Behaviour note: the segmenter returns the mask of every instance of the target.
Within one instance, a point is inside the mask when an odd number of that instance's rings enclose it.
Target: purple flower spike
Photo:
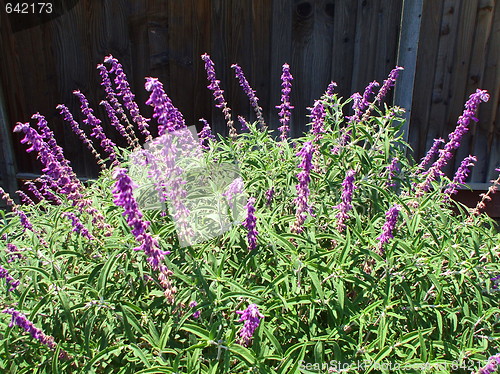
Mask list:
[[[328,86],[326,91],[325,94],[328,98],[332,98],[334,94],[335,90],[336,86],[337,88],[337,83],[332,81]]]
[[[477,372],[477,374],[491,374],[495,373],[500,365],[500,353],[496,354],[496,355],[489,357],[487,365],[486,365],[482,368],[480,368]]]
[[[254,197],[250,197],[246,205],[247,215],[246,219],[243,225],[248,231],[247,235],[248,245],[248,250],[252,250],[256,248],[257,244],[257,240],[258,232],[256,229],[256,223],[257,219],[255,215],[255,209],[254,205],[256,200]]]
[[[159,125],[158,132],[159,136],[181,129],[186,127],[184,118],[181,113],[173,104],[171,100],[164,91],[163,84],[156,78],[150,77],[146,78],[145,89],[152,94],[146,102],[146,104],[152,106],[154,111],[153,118],[156,118]]]
[[[128,224],[132,229],[132,233],[141,245],[133,250],[141,250],[145,252],[148,262],[154,270],[162,270],[161,264],[165,256],[170,253],[160,249],[158,241],[149,234],[146,231],[150,223],[142,219],[142,214],[139,209],[133,194],[134,183],[127,174],[126,169],[118,168],[114,173],[114,177],[116,181],[113,191],[114,199],[115,204],[125,209],[122,216],[125,216]]]
[[[275,191],[273,187],[272,187],[265,192],[266,203],[269,207],[271,205],[274,195]]]
[[[110,55],[105,58],[104,62],[110,64],[111,68],[109,72],[115,74],[115,83],[118,91],[118,95],[123,97],[124,106],[128,109],[134,123],[136,123],[140,131],[145,135],[147,140],[151,140],[151,135],[148,129],[149,125],[148,124],[149,119],[144,118],[140,113],[139,108],[135,100],[135,96],[130,89],[126,74],[124,73],[122,65],[118,61],[118,60],[111,55]]]
[[[382,233],[377,239],[379,242],[379,250],[382,254],[382,249],[383,245],[387,243],[391,239],[393,238],[393,231],[396,225],[399,213],[402,208],[401,206],[396,204],[392,207],[386,212],[386,220],[384,224],[382,229]]]
[[[307,214],[312,214],[312,207],[310,206],[308,201],[310,193],[309,187],[310,179],[310,174],[313,166],[312,163],[312,159],[314,148],[311,141],[309,141],[304,143],[303,148],[295,155],[301,157],[301,163],[297,166],[303,170],[297,174],[297,177],[299,182],[296,186],[297,195],[294,201],[297,207],[295,215],[296,219],[292,227],[292,232],[299,233],[303,232],[303,225],[307,217]]]
[[[93,115],[93,111],[90,107],[88,101],[83,93],[78,90],[73,92],[79,99],[81,103],[81,109],[86,118],[83,122],[92,128],[91,135],[100,141],[101,146],[109,156],[110,160],[114,163],[118,160],[114,149],[116,146],[114,142],[113,142],[106,136],[102,127],[100,124],[101,122],[98,118]]]
[[[451,183],[447,187],[444,192],[444,196],[443,197],[445,201],[449,200],[450,196],[457,193],[457,188],[461,185],[465,184],[467,178],[470,172],[470,168],[473,167],[475,162],[477,162],[477,158],[470,155],[464,159],[461,164],[457,170]]]
[[[258,100],[259,100],[254,91],[251,87],[245,76],[241,67],[234,63],[231,67],[235,70],[235,75],[248,98],[249,98],[251,105],[254,109],[257,116],[258,121],[262,127],[266,127],[262,114],[262,108],[258,104]]]
[[[22,191],[18,190],[16,192],[23,202],[24,203],[28,205],[35,205],[34,201],[27,195]]]
[[[80,234],[90,240],[94,240],[94,238],[75,214],[71,212],[63,212],[62,216],[72,221],[73,230],[72,231]]]
[[[394,178],[399,171],[399,161],[397,157],[394,157],[391,162],[391,164],[387,167],[388,173],[388,179],[386,183],[387,188],[388,187],[394,187],[395,185]]]
[[[343,182],[342,183],[343,190],[341,196],[342,202],[333,208],[340,210],[339,211],[336,216],[338,221],[337,226],[339,231],[342,232],[346,227],[345,221],[349,218],[348,212],[352,209],[352,204],[353,193],[356,188],[354,184],[354,177],[356,173],[354,170],[350,169],[347,172]]]
[[[260,323],[260,321],[264,316],[259,310],[256,304],[251,304],[244,310],[239,310],[235,312],[241,316],[238,322],[245,322],[239,333],[239,342],[241,345],[248,346],[250,345],[252,341],[253,335]]]
[[[282,87],[281,104],[275,108],[280,109],[279,115],[281,126],[279,129],[281,133],[280,137],[283,142],[286,139],[290,130],[289,126],[291,118],[291,110],[295,107],[290,104],[290,96],[292,84],[293,76],[291,75],[289,65],[285,63],[282,68],[282,73],[281,77],[282,83]]]
[[[15,245],[7,242],[6,251],[8,254],[8,258],[7,262],[10,263],[23,258],[22,251],[24,250],[21,250]]]
[[[5,279],[6,279],[7,285],[9,287],[8,291],[10,292],[13,291],[19,286],[20,282],[19,280],[15,280],[9,273],[7,270],[0,265],[0,278]]]
[[[312,128],[310,129],[315,136],[314,143],[318,142],[326,131],[324,127],[325,113],[325,109],[321,101],[317,100],[314,105],[313,108],[309,108],[311,111]]]
[[[206,144],[206,142],[210,139],[215,141],[215,137],[212,133],[211,128],[209,124],[206,120],[202,118],[200,120],[204,125],[203,129],[198,133],[200,144],[204,149],[210,149]]]
[[[397,67],[393,69],[390,73],[388,77],[384,82],[382,86],[377,94],[375,99],[375,103],[380,103],[387,94],[392,87],[394,86],[399,75],[400,71],[405,70],[401,67]]]
[[[421,172],[434,158],[437,155],[440,145],[445,142],[443,138],[437,138],[439,139],[434,139],[434,142],[424,158],[422,158],[421,162],[418,166],[418,170]]]
[[[207,78],[210,84],[206,87],[213,92],[213,95],[216,103],[216,107],[221,108],[229,129],[229,136],[234,139],[237,135],[236,129],[234,128],[233,121],[231,115],[231,110],[228,105],[223,95],[224,91],[220,87],[220,81],[216,79],[215,66],[209,55],[205,53],[201,57],[205,64],[205,69],[207,74]]]
[[[439,153],[439,157],[438,158],[427,172],[427,176],[425,181],[418,185],[417,196],[422,196],[422,194],[430,189],[431,182],[436,179],[437,175],[442,175],[442,169],[453,156],[453,151],[458,148],[463,137],[468,131],[468,127],[471,121],[477,122],[479,120],[474,117],[479,105],[481,101],[486,102],[489,100],[489,94],[484,90],[477,89],[475,93],[471,94],[465,105],[465,110],[458,120],[458,124],[454,131],[449,136],[449,141]]]
[[[25,315],[18,311],[12,308],[9,308],[2,311],[2,313],[10,314],[12,317],[9,327],[16,325],[20,327],[30,334],[32,338],[37,340],[41,343],[45,345],[52,350],[56,349],[57,345],[54,341],[54,338],[45,334],[42,330],[36,327]],[[59,359],[68,358],[68,354],[61,349]]]
[[[222,194],[226,199],[228,203],[231,210],[235,209],[234,208],[235,203],[235,199],[243,193],[244,189],[244,183],[242,177],[237,177],[239,178],[234,179],[223,194]]]
[[[370,105],[370,98],[373,94],[374,88],[380,86],[380,84],[376,81],[371,81],[373,82],[369,83],[364,92],[362,98],[359,108],[363,111],[367,109]]]
[[[245,119],[245,118],[240,115],[238,115],[238,121],[240,122],[241,126],[241,131],[244,132],[249,130],[248,127],[248,123]]]

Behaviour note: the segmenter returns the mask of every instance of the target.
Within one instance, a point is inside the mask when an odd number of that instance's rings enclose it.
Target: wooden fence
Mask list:
[[[223,117],[214,107],[200,56],[207,51],[216,64],[217,74],[233,112],[254,120],[252,111],[230,68],[232,62],[240,65],[257,94],[271,128],[278,128],[276,107],[279,103],[281,66],[285,61],[290,64],[293,77],[293,135],[299,135],[305,128],[309,106],[321,95],[331,80],[338,82],[338,92],[345,97],[363,89],[372,80],[382,81],[397,63],[403,0],[66,0],[49,16],[8,15],[2,10],[0,18],[0,76],[4,99],[1,125],[10,132],[17,121],[28,121],[32,113],[39,112],[45,115],[77,172],[84,176],[96,175],[95,163],[55,110],[57,104],[65,102],[77,116],[79,104],[71,92],[77,88],[85,93],[101,119],[106,117],[98,104],[104,97],[96,66],[110,52],[122,62],[144,115],[150,116],[151,110],[143,104],[147,98],[144,88],[144,76],[159,77],[176,106],[183,112],[188,124],[196,124],[199,118],[206,118],[218,132],[226,133]],[[479,160],[471,182],[484,183],[493,177],[493,169],[500,164],[499,153],[500,127],[498,123],[500,78],[499,59],[500,0],[424,0],[416,65],[414,90],[402,93],[412,99],[409,141],[415,150],[415,158],[421,158],[434,138],[446,136],[453,128],[468,95],[480,86],[491,92],[491,101],[481,106],[480,121],[458,154],[454,168],[467,153],[476,154]],[[14,157],[18,174],[36,173],[40,168],[37,160],[25,153],[16,133],[13,140]],[[112,129],[105,124],[105,131],[116,139]],[[10,161],[4,158],[2,172]],[[4,143],[10,141],[0,132]]]

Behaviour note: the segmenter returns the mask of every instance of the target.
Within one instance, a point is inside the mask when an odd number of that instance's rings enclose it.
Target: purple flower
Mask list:
[[[487,365],[486,365],[478,370],[477,374],[492,374],[497,371],[498,367],[500,364],[500,353],[496,354],[496,355],[489,357]]]
[[[192,317],[196,319],[200,317],[201,313],[201,310],[196,310],[192,315]],[[199,304],[195,301],[191,301],[189,305],[190,308],[194,308]]]
[[[23,258],[22,252],[16,245],[9,243],[7,243],[6,247],[6,251],[8,254],[8,258],[7,262],[10,263]]]
[[[328,98],[332,98],[334,94],[335,90],[336,86],[337,88],[337,83],[332,81],[333,82],[330,82],[325,93],[325,94]]]
[[[30,205],[35,205],[34,201],[27,195],[22,191],[20,190],[16,191],[16,192],[23,202],[24,203]]]
[[[394,180],[393,180],[395,176],[399,171],[399,161],[397,157],[394,157],[391,162],[391,164],[387,167],[388,173],[388,178],[386,184],[387,187],[394,187],[395,185]]]
[[[313,166],[312,163],[312,158],[314,150],[311,140],[304,143],[302,148],[296,155],[301,158],[301,163],[297,166],[303,170],[297,174],[297,177],[299,182],[296,186],[297,195],[294,201],[297,207],[295,215],[296,219],[292,227],[292,232],[301,233],[303,230],[303,225],[307,217],[307,214],[312,214],[312,208],[309,204],[308,200],[310,193],[309,187],[310,179],[310,174]]]
[[[56,158],[58,162],[65,166],[69,165],[69,161],[64,157],[63,150],[57,143],[55,139],[53,131],[49,128],[44,116],[37,113],[30,118],[37,120],[37,125],[40,131],[41,136],[46,142],[49,148]]]
[[[266,191],[265,194],[266,202],[268,206],[270,206],[273,199],[274,195],[275,192],[273,187],[272,187]]]
[[[79,99],[81,103],[81,109],[86,118],[83,122],[92,128],[91,135],[100,141],[101,146],[109,156],[110,160],[114,163],[118,160],[114,149],[116,146],[114,142],[107,138],[101,125],[100,126],[101,121],[93,115],[93,110],[89,106],[88,100],[86,98],[83,93],[78,90],[73,92]]]
[[[126,128],[121,124],[116,114],[116,112],[109,102],[105,100],[100,101],[100,105],[104,106],[105,109],[113,127],[117,130],[119,134],[127,140],[128,145],[134,147],[134,143],[132,139],[127,132]]]
[[[91,152],[96,159],[98,164],[102,165],[103,161],[98,153],[95,149],[91,141],[80,127],[77,121],[75,121],[73,116],[67,107],[63,104],[59,104],[56,108],[60,110],[60,114],[63,115],[63,119],[70,124],[72,130],[80,139]]]
[[[281,125],[279,128],[281,135],[281,140],[285,140],[288,136],[289,130],[290,130],[289,126],[291,117],[291,110],[295,107],[290,104],[290,96],[292,84],[293,77],[290,72],[289,65],[285,63],[282,68],[282,73],[281,77],[282,83],[282,87],[281,104],[275,108],[280,109],[279,116]]]
[[[450,196],[457,193],[457,187],[464,184],[470,172],[470,167],[474,166],[474,162],[477,162],[477,158],[470,155],[464,159],[461,164],[457,170],[453,179],[451,183],[447,187],[444,192],[444,199],[445,201],[449,200]]]
[[[336,226],[341,233],[346,227],[345,221],[349,218],[348,212],[352,209],[352,203],[353,193],[356,188],[354,184],[354,177],[356,173],[355,170],[349,169],[346,173],[345,177],[342,183],[343,190],[341,196],[342,202],[333,208],[340,210],[339,211],[336,216],[338,221]]]
[[[130,89],[126,74],[124,73],[122,65],[111,54],[104,59],[104,62],[110,64],[111,68],[109,72],[115,74],[115,83],[118,91],[118,95],[122,96],[125,107],[129,110],[132,119],[137,125],[140,131],[145,135],[147,140],[151,140],[151,135],[148,129],[149,125],[148,124],[149,119],[144,118],[140,113],[139,108],[135,100],[135,96]]]
[[[239,197],[243,192],[244,190],[244,183],[242,177],[237,177],[239,178],[234,179],[223,194],[222,194],[226,199],[229,205],[231,210],[235,209],[234,208],[235,202],[235,198]]]
[[[490,278],[490,280],[492,284],[492,288],[493,290],[497,290],[499,289],[500,281],[500,274],[494,277]]]
[[[326,131],[324,127],[325,113],[325,109],[321,101],[317,100],[312,108],[309,108],[311,112],[312,127],[311,129],[312,133],[315,137],[314,142],[318,142]]]
[[[245,93],[248,97],[250,101],[251,105],[254,109],[256,113],[258,121],[262,127],[266,127],[262,114],[262,110],[258,104],[258,99],[254,91],[251,87],[245,76],[241,67],[234,63],[231,67],[235,70],[235,76],[239,81],[240,85]]]
[[[0,278],[5,279],[6,279],[7,285],[9,287],[8,291],[13,291],[19,286],[20,282],[19,280],[15,280],[9,273],[7,270],[0,265]]]
[[[382,229],[382,233],[377,239],[379,242],[379,250],[382,251],[383,245],[387,243],[391,239],[393,238],[393,231],[396,225],[399,213],[402,208],[401,206],[396,204],[389,209],[385,214],[386,220],[384,224]]]
[[[390,73],[388,77],[384,82],[382,86],[377,94],[375,99],[375,103],[380,103],[387,94],[388,92],[395,84],[399,74],[404,69],[401,67],[396,66]]]
[[[44,200],[44,198],[43,196],[35,184],[31,181],[28,180],[24,182],[30,192],[40,201]]]
[[[363,111],[367,109],[370,105],[370,97],[372,96],[374,88],[379,86],[380,85],[377,81],[373,81],[368,84],[368,85],[365,89],[365,90],[363,94],[362,99],[359,105],[359,109]]]
[[[200,141],[200,145],[205,149],[209,149],[210,148],[206,145],[206,141],[210,139],[215,140],[215,136],[212,134],[210,125],[209,124],[206,120],[202,118],[200,120],[204,125],[203,129],[198,133]]]
[[[434,139],[434,142],[424,158],[422,158],[421,162],[417,167],[419,171],[422,171],[433,159],[436,155],[441,144],[445,142],[443,138],[437,138],[439,139]]]
[[[244,132],[249,130],[248,127],[248,123],[245,119],[245,118],[240,115],[238,115],[238,119],[241,125],[241,131]]]
[[[14,203],[14,202],[8,193],[4,191],[4,189],[0,187],[0,192],[1,198],[5,200],[7,204],[8,205],[12,207],[12,211],[20,218],[20,221],[23,227],[33,232],[35,232],[35,231],[31,223],[25,213],[21,210],[20,210],[18,205]]]
[[[245,346],[249,346],[251,343],[253,335],[255,331],[259,325],[262,318],[264,318],[264,315],[260,313],[258,308],[256,304],[249,304],[246,310],[239,310],[235,312],[241,316],[238,322],[244,322],[243,326],[239,332],[239,343]]]
[[[463,113],[459,118],[457,127],[449,136],[449,141],[444,148],[439,151],[439,156],[438,158],[427,172],[426,175],[426,180],[417,186],[418,189],[417,196],[421,196],[422,194],[430,189],[431,182],[436,179],[437,175],[443,175],[441,170],[453,156],[452,152],[460,146],[460,142],[462,138],[468,131],[468,127],[471,121],[477,122],[478,120],[474,116],[481,101],[486,102],[489,100],[489,96],[486,91],[477,89],[475,93],[471,94],[465,105],[465,109]]]
[[[254,197],[250,197],[246,205],[247,215],[246,219],[243,225],[248,231],[247,236],[248,246],[248,250],[252,250],[256,248],[257,244],[257,240],[258,232],[256,229],[256,223],[257,219],[255,215],[255,209],[254,205],[256,200]]]
[[[18,311],[12,308],[9,308],[2,311],[2,313],[10,314],[12,317],[9,327],[16,325],[20,327],[30,334],[32,338],[37,340],[48,347],[52,350],[56,349],[57,345],[54,341],[54,338],[45,334],[42,330],[36,327],[25,315]],[[62,349],[59,358],[67,358],[68,354],[64,351]]]
[[[80,220],[74,213],[70,212],[63,212],[62,216],[69,219],[72,223],[73,229],[72,231],[78,233],[87,238],[90,240],[94,240],[94,238],[82,223]]]
[[[205,64],[205,69],[207,74],[207,78],[210,84],[206,87],[213,92],[213,95],[216,103],[216,107],[221,108],[228,126],[229,130],[229,135],[231,138],[235,138],[237,134],[233,124],[233,121],[231,115],[231,110],[228,105],[223,95],[224,91],[220,87],[220,81],[216,79],[215,66],[209,55],[205,53],[201,57]]]
[[[158,241],[145,231],[149,226],[149,222],[143,220],[137,203],[133,195],[134,184],[128,175],[126,169],[118,168],[114,173],[114,177],[116,181],[113,191],[114,199],[115,204],[125,209],[122,216],[125,216],[128,224],[132,229],[132,233],[140,244],[139,247],[134,248],[134,250],[141,250],[145,252],[148,262],[154,270],[161,270],[160,264],[162,264],[164,257],[170,253],[160,249]]]
[[[156,78],[148,77],[146,80],[145,87],[147,91],[152,93],[146,103],[146,104],[152,106],[154,111],[153,118],[156,118],[159,125],[158,132],[159,136],[181,129],[185,127],[185,121],[181,113],[173,104],[170,98],[166,94],[163,88],[163,84]]]

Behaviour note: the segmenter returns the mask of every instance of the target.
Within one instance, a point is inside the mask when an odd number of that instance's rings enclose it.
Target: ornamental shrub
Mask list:
[[[267,125],[256,95],[239,65],[232,66],[256,113],[256,123],[240,118],[245,130],[238,133],[209,55],[203,57],[208,74],[208,85],[229,126],[230,138],[214,137],[206,120],[199,140],[186,127],[184,119],[157,79],[147,77],[146,88],[152,94],[147,103],[153,107],[153,120],[141,116],[120,63],[110,55],[98,66],[106,95],[103,104],[112,124],[130,146],[121,148],[109,140],[85,95],[77,90],[83,114],[72,113],[65,105],[58,106],[63,117],[91,151],[102,169],[98,178],[84,183],[76,177],[41,113],[34,116],[34,122],[16,125],[30,151],[37,153],[44,175],[26,184],[21,206],[2,190],[9,209],[1,212],[0,277],[6,279],[2,286],[0,324],[0,368],[8,373],[354,373],[411,372],[490,373],[497,369],[500,331],[499,287],[500,283],[500,237],[493,221],[482,212],[498,180],[472,211],[449,197],[464,183],[475,158],[468,156],[453,180],[440,172],[459,145],[461,138],[474,124],[478,104],[489,99],[486,91],[473,92],[448,143],[439,138],[419,165],[411,159],[409,146],[403,141],[401,109],[384,104],[384,96],[395,83],[400,67],[394,69],[384,83],[371,82],[365,91],[346,99],[338,96],[333,82],[311,108],[310,129],[296,140],[288,137],[293,110],[290,100],[292,77],[288,64],[283,65],[280,124]]]

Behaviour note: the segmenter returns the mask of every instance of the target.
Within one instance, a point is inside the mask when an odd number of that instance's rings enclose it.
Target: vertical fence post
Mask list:
[[[8,193],[13,194],[17,189],[16,169],[14,152],[13,150],[12,139],[10,131],[8,118],[5,105],[3,93],[3,88],[0,81],[0,148],[1,146],[0,155],[0,172],[3,186]]]
[[[402,107],[406,111],[404,115],[405,122],[401,130],[405,141],[408,141],[413,95],[414,84],[416,69],[422,12],[424,0],[404,0],[401,21],[400,33],[397,62],[398,66],[404,67],[404,71],[401,74],[395,89],[395,105]]]

